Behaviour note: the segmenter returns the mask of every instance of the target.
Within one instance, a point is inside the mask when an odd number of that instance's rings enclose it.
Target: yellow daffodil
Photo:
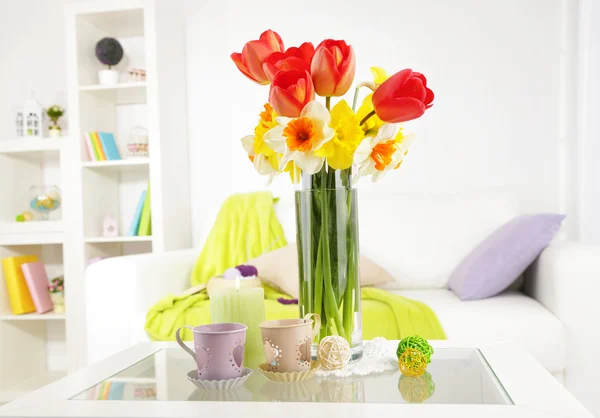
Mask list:
[[[375,136],[380,128],[384,123],[379,117],[375,114],[365,121],[361,126],[361,128],[366,136]],[[372,98],[373,94],[369,94],[364,98],[362,103],[356,114],[360,122],[370,113],[375,109],[372,103]]]
[[[403,135],[402,131],[399,124],[385,124],[378,130],[377,135],[365,138],[358,147],[354,155],[354,164],[358,164],[358,172],[355,181],[361,177],[370,175],[373,182],[376,182],[382,179],[388,171],[399,168],[408,150],[408,146],[413,142],[414,135]]]
[[[379,67],[370,67],[370,70],[373,76],[373,79],[376,86],[377,86],[381,84],[389,78],[389,74],[388,76],[387,73],[383,68]]]
[[[294,161],[289,161],[285,167],[283,171],[288,173],[293,184],[297,184],[300,182],[301,178],[301,169],[296,165]]]
[[[352,166],[353,158],[353,154],[360,142],[364,137],[364,133],[360,127],[358,118],[344,99],[335,105],[331,111],[331,126],[334,130],[335,134],[331,141],[327,142],[321,149],[315,152],[316,155],[327,158],[328,165],[334,169],[346,169]]]
[[[269,184],[279,172],[279,166],[281,155],[278,155],[265,143],[264,134],[277,125],[276,119],[277,115],[269,103],[263,106],[265,110],[260,113],[259,121],[254,131],[254,135],[245,136],[241,140],[243,147],[248,154],[249,158],[253,163],[255,168],[259,174],[269,176]]]
[[[265,143],[276,153],[283,154],[279,168],[284,169],[291,160],[307,174],[314,174],[320,171],[325,161],[324,157],[317,155],[317,151],[334,137],[335,132],[330,126],[331,119],[329,111],[320,103],[316,101],[310,101],[303,109],[298,118],[278,117],[274,118],[279,125],[269,130],[264,136]]]

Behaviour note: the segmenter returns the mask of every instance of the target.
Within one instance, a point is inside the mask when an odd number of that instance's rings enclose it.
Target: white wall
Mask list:
[[[560,91],[560,61],[562,32],[565,28],[563,4],[558,0],[500,0],[496,1],[384,0],[366,2],[357,0],[304,0],[300,8],[295,1],[280,1],[276,7],[268,0],[247,2],[231,0],[209,1],[188,0],[186,4],[187,66],[192,172],[194,244],[200,245],[210,228],[221,201],[230,193],[264,187],[264,179],[255,173],[238,140],[252,131],[259,111],[267,98],[268,89],[249,82],[238,71],[229,58],[230,52],[240,51],[245,41],[256,38],[266,28],[277,30],[289,46],[309,40],[316,44],[325,37],[343,38],[353,45],[357,55],[357,81],[370,79],[369,66],[378,64],[391,72],[409,67],[424,73],[436,94],[435,105],[421,120],[407,123],[406,130],[418,133],[418,139],[401,170],[374,187],[363,183],[362,189],[392,192],[453,192],[499,186],[517,186],[522,193],[525,211],[557,211],[569,206],[560,203],[559,130],[559,100],[565,100]],[[287,178],[281,177],[270,189],[277,195],[291,199],[292,189]]]
[[[27,90],[30,82],[36,93],[37,98],[45,107],[55,104],[66,105],[66,88],[63,7],[67,0],[21,0],[17,1],[0,1],[0,44],[3,56],[0,72],[0,135],[4,137],[8,134],[14,137],[14,120],[12,112],[13,107],[22,105],[26,97]]]
[[[600,244],[600,165],[597,160],[600,155],[600,39],[600,4],[593,0],[582,0],[582,13],[579,18],[580,26],[581,53],[580,58],[582,78],[580,88],[582,111],[580,127],[581,131],[583,167],[580,171],[582,196],[580,201],[581,231],[581,238],[585,243]]]
[[[357,80],[369,79],[369,65],[380,65],[392,72],[409,66],[426,74],[437,96],[433,107],[423,119],[407,124],[406,130],[417,133],[418,139],[402,169],[375,186],[363,183],[360,189],[396,192],[453,192],[497,186],[517,186],[523,195],[524,211],[567,211],[572,224],[577,215],[571,208],[572,193],[560,193],[559,183],[567,181],[563,189],[576,189],[559,156],[560,101],[567,101],[561,93],[560,53],[565,30],[574,30],[565,26],[565,0],[440,1],[376,0],[367,3],[356,0],[305,0],[299,9],[294,1],[282,1],[274,8],[271,1],[209,0],[187,0],[185,4],[189,125],[194,245],[200,245],[209,230],[222,200],[231,193],[264,188],[264,179],[255,173],[239,143],[239,138],[252,132],[258,112],[267,98],[268,88],[255,85],[243,78],[228,56],[268,27],[279,31],[288,46],[309,40],[316,44],[325,37],[344,38],[353,45],[357,54]],[[30,80],[43,104],[64,103],[65,77],[63,21],[63,4],[70,0],[27,0],[10,3],[10,13],[0,13],[0,44],[10,61],[1,66],[0,123],[3,132],[11,132],[13,124],[11,108],[21,103]],[[270,189],[277,195],[290,200],[293,188],[283,176]],[[587,187],[600,187],[596,181]]]

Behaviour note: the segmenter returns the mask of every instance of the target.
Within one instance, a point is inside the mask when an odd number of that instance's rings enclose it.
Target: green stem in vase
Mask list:
[[[321,266],[321,259],[320,255],[322,250],[321,245],[321,240],[319,239],[317,254],[315,265],[314,282],[314,300],[313,298],[314,313],[318,314],[319,316],[324,317],[322,312],[323,294],[323,274]]]
[[[331,270],[328,219],[329,209],[328,207],[329,203],[327,187],[327,172],[324,165],[321,172],[321,234],[320,243],[322,251],[323,263],[323,268],[325,301],[325,312],[330,321],[333,317],[338,334],[346,339],[346,335],[344,329],[337,304],[332,283]]]
[[[344,189],[347,194],[346,202],[348,210],[347,225],[347,260],[348,264],[347,275],[347,281],[344,294],[343,307],[343,319],[344,327],[347,333],[347,340],[351,345],[354,317],[354,303],[355,281],[357,264],[356,257],[357,259],[355,240],[354,215],[353,195],[351,189]],[[350,181],[350,175],[348,175],[348,181]]]

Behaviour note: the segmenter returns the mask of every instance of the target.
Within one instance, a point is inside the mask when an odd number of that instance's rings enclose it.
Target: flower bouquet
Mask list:
[[[370,68],[375,79],[357,84],[351,106],[343,99],[332,101],[346,94],[353,83],[356,67],[354,49],[343,40],[324,39],[315,49],[311,42],[285,49],[281,38],[275,31],[267,30],[260,37],[245,44],[241,53],[233,53],[231,57],[237,67],[247,78],[261,85],[270,85],[268,98],[253,133],[241,139],[242,145],[259,174],[267,176],[269,183],[282,172],[288,173],[293,183],[302,184],[296,195],[297,241],[299,262],[300,314],[315,313],[321,315],[322,325],[317,340],[329,335],[340,335],[350,343],[353,360],[362,357],[359,262],[356,183],[360,177],[370,177],[373,182],[381,180],[387,173],[400,167],[414,136],[404,133],[401,123],[418,118],[432,105],[434,96],[422,74],[406,69],[389,76],[379,67]],[[371,91],[357,108],[359,90],[364,87]],[[318,95],[325,100],[315,100]]]

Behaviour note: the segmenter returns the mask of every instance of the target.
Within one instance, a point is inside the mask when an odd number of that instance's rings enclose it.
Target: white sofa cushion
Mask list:
[[[562,322],[535,300],[515,291],[508,291],[492,298],[474,301],[461,301],[451,290],[405,290],[392,292],[409,298],[427,303],[437,315],[449,339],[482,346],[510,340],[530,353],[551,373],[559,373],[565,369],[565,331]]]

